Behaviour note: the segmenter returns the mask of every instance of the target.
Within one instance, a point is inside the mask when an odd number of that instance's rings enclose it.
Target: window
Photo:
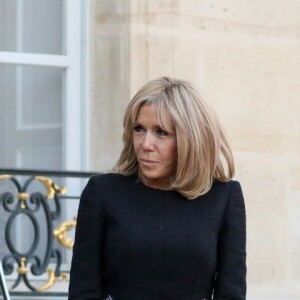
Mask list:
[[[82,96],[81,63],[82,51],[81,47],[82,17],[82,6],[84,2],[77,0],[1,0],[0,5],[0,128],[0,168],[33,168],[79,170],[82,168],[82,153],[83,149],[81,141],[82,131]]]
[[[85,71],[85,52],[86,42],[85,24],[88,1],[75,0],[0,0],[0,168],[18,168],[66,170],[83,170],[87,164],[87,146],[85,130],[87,121],[86,110],[87,100],[84,96],[86,90],[83,72]],[[73,202],[63,207],[63,219],[70,219],[76,215],[77,207]],[[16,234],[20,242],[23,235],[27,237],[31,226],[23,226],[21,221],[16,223]],[[66,184],[71,195],[79,195],[82,187],[75,181],[69,180]],[[70,263],[71,251],[66,253],[64,262]]]

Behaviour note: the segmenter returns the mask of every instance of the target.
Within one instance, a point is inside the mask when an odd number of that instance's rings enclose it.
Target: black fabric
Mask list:
[[[98,300],[102,299],[123,300],[193,300],[211,299],[214,290],[213,300],[246,300],[246,242],[245,207],[240,185],[236,180],[225,183],[215,182],[208,193],[193,200],[188,200],[174,191],[165,191],[151,188],[138,181],[136,176],[125,176],[117,174],[105,174],[92,177],[84,190],[80,201],[73,254],[69,291],[69,300]]]

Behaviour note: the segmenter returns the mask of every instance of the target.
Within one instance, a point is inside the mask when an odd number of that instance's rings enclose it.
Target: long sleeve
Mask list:
[[[223,223],[222,230],[219,237],[218,246],[218,263],[216,279],[214,290],[214,300],[246,300],[246,219],[244,199],[240,185],[237,181],[232,181],[228,184],[232,185],[229,199],[225,213]]]
[[[69,300],[98,300],[102,299],[102,274],[101,270],[102,266],[102,248],[104,232],[104,223],[99,194],[97,190],[96,178],[92,177],[85,188],[81,196],[78,213],[75,237],[75,242],[73,250],[73,255],[71,267],[69,291]]]

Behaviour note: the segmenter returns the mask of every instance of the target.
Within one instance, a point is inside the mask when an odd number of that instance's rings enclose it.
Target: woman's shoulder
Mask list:
[[[225,190],[229,192],[232,190],[241,188],[241,185],[239,181],[237,180],[232,179],[228,181],[222,182],[224,181],[220,181],[216,179],[213,182],[211,189],[221,189]]]
[[[234,220],[243,220],[245,216],[245,203],[243,194],[241,186],[239,181],[235,180],[230,180],[225,182],[218,181],[214,181],[211,190],[207,193],[207,197],[204,199],[207,199],[206,203],[214,207],[215,211],[219,211],[223,217],[227,220],[231,218]]]
[[[133,178],[137,176],[135,175],[124,175],[120,173],[110,172],[103,172],[105,173],[100,173],[92,176],[90,177],[94,179],[97,181],[125,181],[131,178]]]
[[[135,181],[135,176],[133,175],[126,176],[121,174],[113,173],[104,173],[100,174],[91,176],[82,193],[82,199],[93,199],[94,202],[96,198],[99,204],[100,203],[112,202],[112,199],[114,199],[113,203],[114,202],[125,194],[130,194]]]
[[[225,182],[217,181],[219,180],[214,180],[214,181],[211,188],[207,194],[211,197],[214,198],[219,198],[217,199],[223,198],[226,202],[231,198],[235,196],[241,196],[243,195],[241,185],[239,181],[235,180],[230,180]]]
[[[94,175],[90,178],[89,182],[94,184],[102,188],[100,189],[107,188],[105,189],[113,188],[117,188],[122,186],[123,185],[127,185],[136,181],[136,175],[123,175],[119,173],[106,172],[108,173],[103,173],[95,175]]]

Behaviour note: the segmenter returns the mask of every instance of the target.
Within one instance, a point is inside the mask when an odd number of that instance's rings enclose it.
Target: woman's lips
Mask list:
[[[147,164],[145,165],[151,164],[155,164],[159,163],[156,161],[144,159],[140,159],[139,161],[143,164]]]

